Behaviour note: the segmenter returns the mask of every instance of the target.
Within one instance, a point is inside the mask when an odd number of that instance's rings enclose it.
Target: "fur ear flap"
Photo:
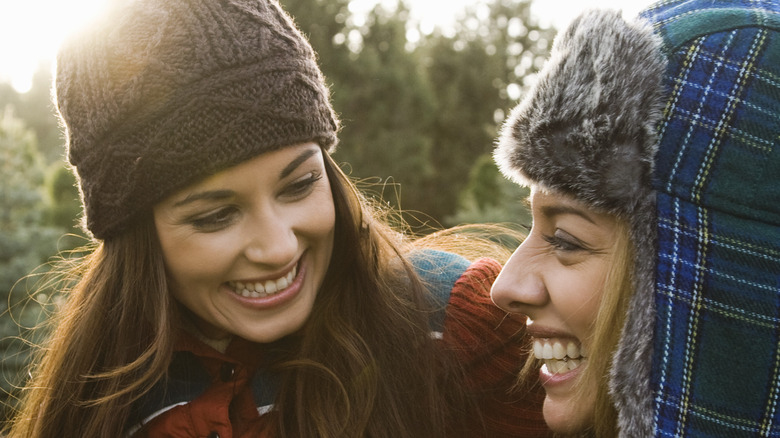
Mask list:
[[[503,173],[521,185],[537,184],[566,193],[596,208],[620,215],[630,214],[636,203],[651,187],[652,165],[657,139],[656,126],[660,119],[663,99],[662,77],[666,64],[660,50],[660,41],[649,25],[625,21],[617,11],[593,10],[582,14],[564,31],[556,37],[550,56],[531,91],[512,112],[502,128],[494,157]]]

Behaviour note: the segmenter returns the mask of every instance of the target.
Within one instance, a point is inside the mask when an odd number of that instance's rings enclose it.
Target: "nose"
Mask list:
[[[284,266],[291,262],[298,254],[298,237],[295,232],[295,223],[282,214],[266,213],[255,216],[255,220],[248,221],[244,231],[246,238],[244,250],[244,256],[251,262],[276,267]]]
[[[521,313],[531,317],[535,309],[543,306],[549,301],[539,260],[533,254],[527,239],[515,251],[506,263],[493,285],[491,291],[491,298],[497,306],[510,313]]]

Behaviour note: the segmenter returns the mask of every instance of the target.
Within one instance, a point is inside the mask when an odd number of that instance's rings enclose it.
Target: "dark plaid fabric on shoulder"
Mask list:
[[[656,272],[656,317],[652,380],[656,437],[780,437],[780,36],[780,1],[712,1],[662,1],[642,14],[662,37],[669,64],[665,80],[671,92],[664,112],[655,172],[657,197],[659,251]]]

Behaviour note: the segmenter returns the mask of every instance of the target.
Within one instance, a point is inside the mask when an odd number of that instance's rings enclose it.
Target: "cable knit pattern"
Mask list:
[[[525,364],[529,351],[524,317],[509,316],[491,301],[490,289],[502,266],[495,260],[484,258],[473,263],[460,278],[452,289],[446,313],[443,341],[449,348],[453,349],[467,372],[467,385],[477,395],[483,418],[472,420],[469,424],[470,429],[461,436],[494,438],[533,437],[548,437],[553,436],[543,419],[542,410],[544,391],[537,381],[515,389],[518,371]]]
[[[112,10],[89,30],[68,40],[60,50],[57,61],[56,89],[58,109],[67,131],[69,159],[77,171],[85,210],[86,228],[97,238],[104,239],[123,231],[137,216],[168,195],[194,181],[268,151],[306,141],[315,141],[329,151],[335,146],[338,125],[313,49],[274,0],[134,0]]]

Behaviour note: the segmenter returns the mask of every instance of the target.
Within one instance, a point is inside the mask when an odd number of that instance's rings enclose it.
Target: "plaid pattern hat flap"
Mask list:
[[[656,313],[651,382],[653,393],[656,436],[727,437],[780,436],[780,32],[780,5],[779,1],[661,1],[641,14],[662,38],[668,65],[665,79],[669,93],[660,129],[654,184],[657,191],[658,245],[655,285]]]

